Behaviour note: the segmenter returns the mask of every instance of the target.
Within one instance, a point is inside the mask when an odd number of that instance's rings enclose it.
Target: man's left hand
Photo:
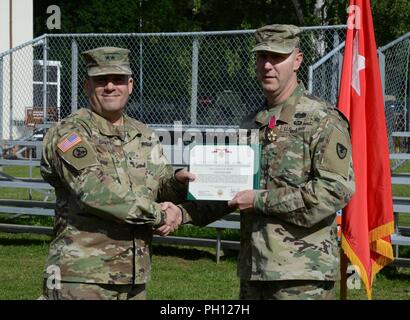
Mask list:
[[[196,178],[195,174],[192,173],[187,171],[186,169],[183,169],[176,172],[175,175],[176,180],[180,182],[181,183],[186,183],[192,181],[194,181]]]
[[[238,208],[241,210],[252,209],[254,208],[254,205],[253,205],[255,197],[255,191],[253,190],[245,190],[239,192],[234,196],[232,200],[228,201],[228,205],[229,207]]]

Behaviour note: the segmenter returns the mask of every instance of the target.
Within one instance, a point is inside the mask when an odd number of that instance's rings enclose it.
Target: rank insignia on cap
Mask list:
[[[63,152],[65,152],[69,150],[73,147],[78,144],[82,141],[80,136],[74,132],[73,132],[65,138],[57,145],[59,149]]]

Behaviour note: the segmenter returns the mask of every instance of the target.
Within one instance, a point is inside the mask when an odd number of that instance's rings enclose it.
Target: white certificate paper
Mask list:
[[[189,183],[188,194],[188,199],[197,200],[231,200],[236,193],[243,190],[254,189],[255,181],[255,162],[257,158],[255,154],[256,150],[249,145],[196,145],[191,148],[189,161],[190,167],[190,172],[194,173],[197,177],[195,181]]]

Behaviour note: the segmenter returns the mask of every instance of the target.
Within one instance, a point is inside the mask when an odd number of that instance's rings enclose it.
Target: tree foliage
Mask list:
[[[253,29],[266,24],[279,23],[290,23],[302,26],[344,24],[347,18],[346,8],[349,2],[345,0],[214,0],[80,0],[75,1],[55,0],[34,1],[35,36],[45,33],[98,33],[115,32],[172,32]],[[378,47],[385,44],[410,30],[410,0],[371,0]],[[47,30],[46,21],[49,16],[46,11],[49,5],[58,5],[61,9],[62,26],[61,30]]]

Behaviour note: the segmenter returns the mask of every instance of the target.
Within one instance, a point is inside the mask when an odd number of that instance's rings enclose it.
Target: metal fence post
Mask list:
[[[408,38],[407,37],[406,55],[407,59],[406,60],[406,71],[405,76],[406,78],[405,83],[407,87],[405,94],[405,100],[407,116],[407,123],[405,126],[406,129],[410,131],[410,80],[409,76],[410,70],[410,39]],[[407,147],[410,148],[410,146]]]
[[[331,94],[330,99],[332,104],[336,105],[337,103],[339,88],[339,83],[340,81],[339,74],[334,71],[338,70],[338,65],[340,62],[338,58],[338,54],[334,54],[336,55],[332,58],[332,67],[331,88]],[[334,32],[333,41],[333,48],[337,47],[340,43],[339,36],[337,32],[337,31]]]
[[[137,108],[139,114],[137,115],[139,119],[142,114],[143,114],[143,110],[144,96],[143,97],[144,92],[143,73],[143,37],[140,37],[139,52],[140,57],[139,76],[139,97],[140,99],[139,104],[139,108]]]
[[[380,75],[381,79],[383,96],[383,100],[385,100],[385,57],[384,53],[379,50],[378,51],[378,57],[379,63]]]
[[[3,67],[3,58],[0,58],[0,140],[2,143],[3,139],[3,114],[4,110],[3,97],[4,90],[3,85],[4,87],[4,81],[3,76],[4,78]]]
[[[410,131],[410,77],[407,76],[407,111],[407,115],[408,119],[407,124],[407,130]],[[410,61],[407,65],[407,69],[410,69]],[[407,71],[407,75],[410,71],[409,70]],[[409,53],[410,55],[410,52]],[[409,147],[410,149],[410,146]]]
[[[14,78],[13,71],[13,52],[10,53],[9,64],[9,75],[10,79],[9,82],[10,83],[9,88],[9,140],[13,139],[12,131],[13,125],[13,120],[12,122],[13,116],[13,108],[14,100],[13,102],[14,96],[14,86],[13,82]]]
[[[77,43],[75,39],[72,40],[71,49],[71,112],[73,112],[77,111],[78,107],[78,47]]]
[[[44,38],[43,47],[43,87],[42,91],[43,97],[43,111],[44,123],[47,123],[47,79],[48,55],[47,49],[48,44],[47,37]]]
[[[308,91],[311,95],[313,91],[313,66],[311,65],[310,67],[309,65],[308,81]]]
[[[191,125],[196,125],[197,123],[197,104],[198,100],[197,96],[198,82],[198,73],[199,51],[199,42],[197,37],[194,37],[193,41],[192,56],[192,78],[191,99]]]
[[[338,68],[338,80],[339,78],[338,82],[339,82],[338,88],[340,88],[340,84],[342,72],[343,62],[344,57],[342,53],[338,53],[338,61],[339,59]]]

